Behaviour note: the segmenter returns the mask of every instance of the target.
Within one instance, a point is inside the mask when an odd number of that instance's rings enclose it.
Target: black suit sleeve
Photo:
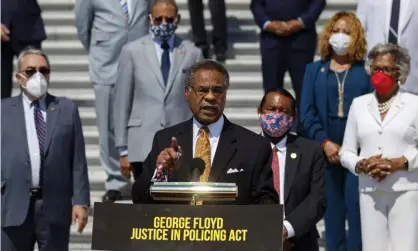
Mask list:
[[[312,162],[312,167],[310,187],[310,193],[290,214],[286,216],[286,220],[291,224],[295,232],[295,238],[302,236],[310,231],[311,227],[316,225],[316,223],[320,221],[324,215],[326,204],[325,192],[324,171],[325,161],[323,153],[321,148],[317,147],[315,150],[314,156]]]
[[[155,169],[156,165],[156,160],[161,150],[159,148],[158,139],[160,134],[158,131],[154,136],[151,150],[144,162],[141,170],[137,170],[139,173],[138,178],[136,178],[135,182],[132,188],[132,198],[134,203],[142,204],[155,203],[149,193],[150,187],[152,184],[151,180],[154,174]]]
[[[253,200],[253,204],[277,204],[279,201],[276,190],[274,188],[273,179],[273,175],[271,167],[272,155],[272,151],[270,146],[268,142],[265,142],[260,149],[258,153],[258,158],[253,173],[252,177],[252,181],[251,196]]]

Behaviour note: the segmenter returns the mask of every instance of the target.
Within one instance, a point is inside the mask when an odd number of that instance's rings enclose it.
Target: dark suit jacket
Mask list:
[[[289,239],[294,243],[293,251],[317,251],[319,235],[315,225],[321,220],[324,215],[326,206],[324,174],[325,159],[321,147],[315,142],[292,134],[288,134],[286,156],[284,195],[286,219],[291,224],[295,231],[295,236]]]
[[[271,159],[272,153],[270,145],[268,141],[262,137],[244,128],[230,122],[225,118],[224,125],[210,172],[209,182],[217,182],[236,183],[238,187],[238,196],[235,202],[220,202],[215,204],[245,204],[278,203],[278,197],[274,189],[271,165]],[[183,151],[183,160],[182,165],[178,170],[173,173],[171,181],[190,181],[190,165],[193,158],[193,139],[192,130],[193,119],[162,130],[155,134],[151,151],[144,163],[142,173],[133,188],[133,198],[135,203],[154,203],[148,194],[149,189],[156,165],[157,157],[162,150],[169,147],[173,136],[177,138],[179,146],[181,146]],[[226,174],[229,168],[243,169],[245,171],[231,174]],[[204,204],[214,204],[208,202]]]
[[[36,0],[1,0],[1,21],[10,31],[11,41],[14,48],[18,51],[24,45],[35,43],[39,43],[46,39],[46,35],[43,21],[41,17],[41,10]]]
[[[48,94],[46,98],[47,108],[47,133],[43,171],[43,205],[51,223],[65,225],[70,225],[71,219],[72,205],[79,205],[90,206],[90,192],[84,141],[81,123],[77,107],[73,102],[65,98],[59,98]],[[19,226],[23,223],[27,215],[30,200],[29,196],[31,185],[31,166],[28,147],[22,95],[1,100],[1,218],[1,227]]]
[[[300,109],[300,120],[303,125],[305,136],[316,141],[316,142],[321,143],[328,138],[328,103],[327,82],[330,65],[330,61],[318,61],[307,65],[306,67],[302,91],[302,95]],[[363,62],[352,65],[347,80],[351,80],[345,83],[344,94],[346,101],[351,105],[352,100],[356,97],[372,92],[373,88],[370,81],[370,77],[365,70],[365,63]]]
[[[315,24],[326,5],[326,0],[252,0],[250,7],[257,25],[262,29],[265,22],[268,21],[286,21],[299,18],[303,20],[305,27],[302,31],[296,33],[289,37],[280,37],[274,34],[270,34],[269,32],[262,32],[260,42],[267,43],[267,46],[273,46],[282,41],[286,41],[290,40],[292,44],[292,48],[299,50],[315,50],[316,46],[316,33]]]

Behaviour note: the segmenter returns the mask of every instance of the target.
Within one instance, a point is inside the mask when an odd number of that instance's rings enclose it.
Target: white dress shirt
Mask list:
[[[209,138],[211,149],[211,165],[213,162],[214,158],[218,144],[219,140],[223,127],[224,123],[224,119],[222,115],[216,122],[207,126],[209,130]],[[200,136],[200,132],[199,131],[202,126],[194,117],[193,120],[193,155],[194,157],[196,147],[196,143],[199,136]]]
[[[30,158],[31,166],[32,188],[39,188],[39,183],[41,163],[41,156],[36,128],[35,122],[34,111],[34,106],[31,105],[33,101],[27,95],[23,93],[22,96],[25,120],[26,129],[28,146]],[[39,100],[39,105],[42,115],[46,123],[46,103],[44,99]]]
[[[281,191],[279,195],[280,203],[282,205],[284,205],[284,195],[285,173],[285,167],[286,159],[287,145],[286,147],[287,141],[287,136],[275,145],[271,143],[272,148],[276,147],[278,149],[277,154],[279,162],[279,169],[280,191]],[[294,237],[295,233],[295,232],[291,224],[286,220],[284,220],[283,224],[286,229],[287,229],[288,233],[288,238]],[[285,210],[283,210],[283,218],[285,218]]]

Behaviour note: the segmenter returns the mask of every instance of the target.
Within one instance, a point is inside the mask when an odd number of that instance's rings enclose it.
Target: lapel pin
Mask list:
[[[323,66],[320,70],[321,72],[325,72],[325,68]]]
[[[297,156],[297,154],[295,153],[291,153],[290,157],[293,159],[295,159]]]
[[[55,109],[55,107],[51,107],[50,110],[50,111],[54,111]]]

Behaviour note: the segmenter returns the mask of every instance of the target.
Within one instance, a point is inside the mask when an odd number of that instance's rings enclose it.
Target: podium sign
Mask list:
[[[200,206],[155,204],[151,205],[141,204],[95,203],[94,212],[92,250],[103,250],[126,251],[134,250],[155,251],[245,251],[282,251],[282,233],[283,209],[281,205],[207,205]]]

